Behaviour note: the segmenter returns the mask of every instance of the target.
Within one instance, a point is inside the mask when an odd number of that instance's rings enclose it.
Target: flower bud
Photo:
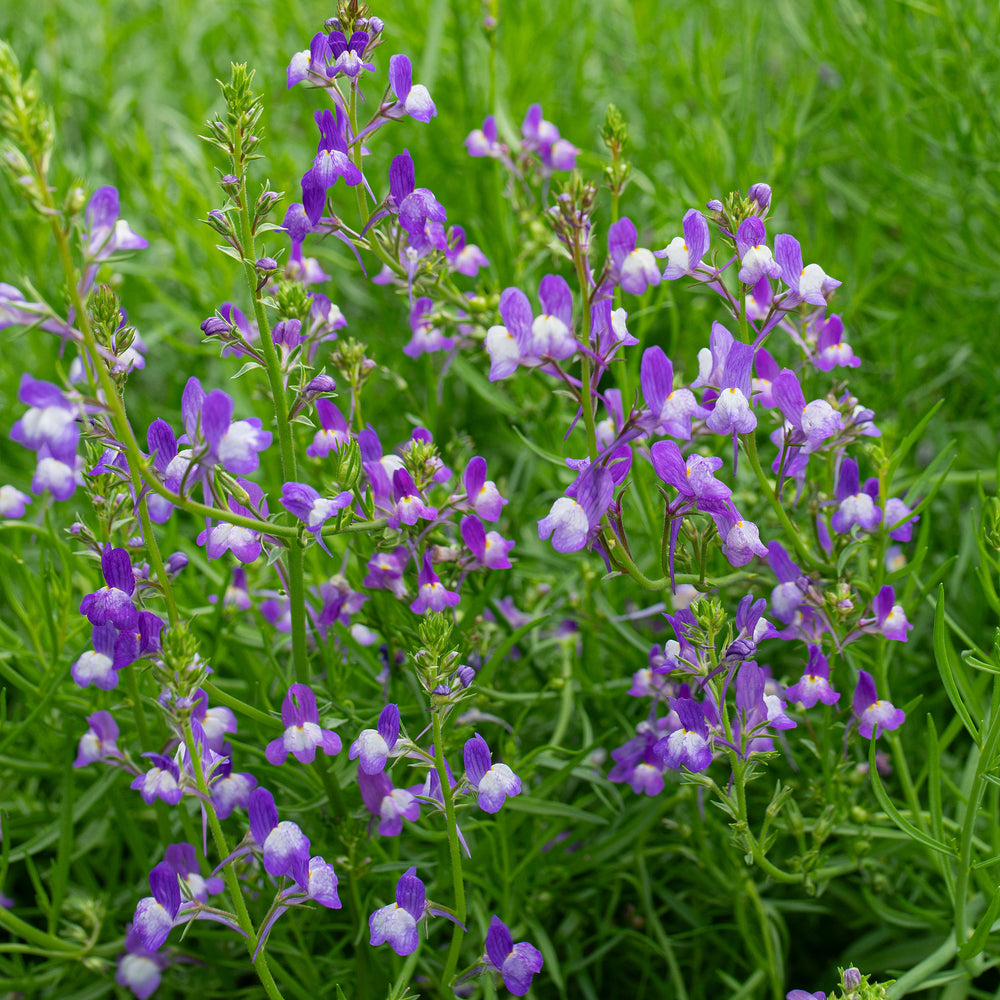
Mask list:
[[[854,990],[861,986],[862,978],[859,968],[851,967],[844,970],[842,974],[842,986],[844,991],[847,992]]]

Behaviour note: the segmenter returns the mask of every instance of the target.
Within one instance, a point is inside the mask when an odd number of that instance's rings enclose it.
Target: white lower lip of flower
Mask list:
[[[79,677],[88,681],[106,674],[112,667],[112,660],[107,655],[90,650],[83,653],[76,663],[77,673]]]

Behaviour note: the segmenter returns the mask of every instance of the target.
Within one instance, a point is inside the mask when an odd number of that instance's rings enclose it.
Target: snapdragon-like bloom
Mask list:
[[[116,983],[131,990],[139,1000],[145,1000],[153,994],[160,984],[162,971],[170,963],[168,958],[144,947],[139,934],[131,923],[127,929],[125,940],[125,952],[118,956],[115,977]]]
[[[575,160],[580,150],[561,137],[558,128],[552,123],[543,118],[541,105],[536,103],[529,107],[522,124],[522,137],[524,150],[537,152],[547,173],[556,170],[572,170],[575,165]]]
[[[853,699],[853,710],[860,734],[869,739],[877,738],[883,730],[896,730],[905,720],[905,714],[901,709],[897,709],[889,701],[878,698],[873,677],[867,672],[860,669],[858,682]]]
[[[85,717],[89,727],[80,740],[77,755],[73,767],[82,767],[99,760],[118,759],[122,756],[116,745],[119,734],[119,728],[109,712],[102,710]]]
[[[643,352],[640,369],[640,382],[644,399],[649,407],[653,425],[652,429],[682,440],[690,440],[692,417],[703,417],[709,414],[700,406],[689,388],[673,388],[674,375],[672,363],[660,347],[654,345]]]
[[[2,485],[0,489],[0,516],[14,519],[23,517],[27,504],[32,502],[31,497],[18,490],[13,485]]]
[[[332,451],[336,453],[351,437],[347,422],[340,410],[333,402],[321,398],[316,400],[316,409],[321,425],[321,430],[317,431],[311,445],[307,447],[306,452],[309,457],[324,458]]]
[[[613,499],[614,484],[611,473],[605,466],[592,465],[587,467],[576,481],[576,497],[563,496],[556,500],[547,516],[538,522],[539,538],[543,540],[552,537],[553,548],[558,552],[566,553],[580,550],[586,545],[592,533],[598,528],[601,519]]]
[[[612,262],[612,280],[626,292],[638,295],[644,293],[648,287],[659,285],[661,278],[659,269],[652,252],[647,249],[637,247],[637,232],[635,226],[629,218],[623,217],[609,227],[608,236],[609,256]]]
[[[206,396],[200,412],[201,430],[205,440],[210,446],[212,456],[228,471],[237,475],[245,475],[257,470],[260,464],[259,453],[270,446],[273,434],[262,430],[259,418],[250,418],[233,421],[234,403],[232,397],[221,390],[214,389]]]
[[[463,482],[466,492],[465,501],[471,510],[485,521],[493,522],[498,520],[508,500],[501,496],[494,482],[486,479],[487,463],[485,459],[475,455],[469,462],[463,475]]]
[[[78,407],[54,384],[36,379],[26,373],[21,376],[17,400],[30,408],[14,424],[10,433],[11,439],[27,448],[39,452],[44,446],[47,455],[69,465],[73,464],[80,435],[80,430],[77,420],[79,414]]]
[[[495,117],[489,114],[484,120],[481,128],[471,131],[463,142],[469,155],[473,157],[483,157],[500,158],[504,152],[504,147],[498,142],[498,132]]]
[[[84,253],[89,262],[99,262],[109,259],[114,253],[125,250],[144,249],[149,245],[147,241],[133,232],[126,220],[120,218],[120,208],[118,190],[109,185],[97,189],[90,199],[85,214]]]
[[[418,575],[418,596],[410,605],[410,610],[417,614],[423,614],[429,611],[443,611],[449,607],[453,607],[459,603],[460,597],[458,593],[448,590],[434,571],[427,553],[425,552],[422,565]]]
[[[251,793],[249,801],[249,820],[251,835],[261,848],[265,870],[272,876],[292,875],[297,863],[304,859],[308,864],[309,854],[309,840],[295,823],[288,821],[280,821],[272,794],[266,789],[258,787]]]
[[[854,354],[849,344],[843,341],[843,323],[839,315],[834,314],[825,320],[819,330],[813,364],[822,371],[829,371],[838,366],[857,368],[862,361]]]
[[[675,280],[686,275],[693,275],[701,266],[702,259],[707,251],[710,243],[710,233],[708,223],[703,214],[695,209],[690,209],[683,217],[683,236],[675,237],[665,249],[655,252],[655,256],[667,259],[667,264],[662,277],[667,280]]]
[[[894,588],[890,585],[883,585],[871,603],[875,618],[862,619],[859,623],[860,630],[867,633],[881,635],[887,639],[905,642],[907,638],[907,632],[913,628],[907,619],[904,611],[900,605],[895,603]]]
[[[425,886],[415,873],[417,868],[411,867],[400,878],[397,884],[394,903],[380,908],[369,916],[370,944],[376,946],[388,942],[397,955],[406,956],[415,951],[419,941],[417,923],[424,917],[427,907]]]
[[[176,805],[181,799],[183,795],[180,770],[176,762],[166,755],[149,752],[141,755],[150,759],[153,765],[150,770],[137,776],[130,784],[130,788],[139,791],[147,805],[151,805],[159,797],[169,805]]]
[[[327,521],[352,503],[353,495],[348,491],[343,491],[331,498],[323,497],[312,487],[307,484],[293,482],[283,483],[281,501],[284,508],[301,520],[323,549],[329,554],[329,550],[323,541],[321,532]]]
[[[685,458],[674,441],[661,441],[654,444],[650,451],[651,461],[658,476],[666,483],[675,487],[681,495],[695,503],[699,509],[704,511],[725,509],[725,504],[733,492],[728,485],[714,477],[723,464],[723,459],[716,457],[707,457],[694,453]]]
[[[400,524],[413,525],[420,519],[429,520],[435,519],[438,513],[437,509],[427,504],[421,497],[409,472],[404,468],[397,468],[392,476],[392,496],[394,503],[394,510],[387,522],[390,528],[398,528]]]
[[[402,575],[411,557],[409,550],[404,546],[400,546],[391,552],[376,552],[366,565],[368,572],[363,582],[365,586],[390,590],[396,598],[402,600],[406,595],[406,585]]]
[[[462,518],[460,529],[463,540],[480,565],[488,569],[510,569],[511,565],[508,554],[515,543],[511,540],[506,540],[496,531],[486,532],[482,523],[474,514]]]
[[[723,541],[723,553],[734,567],[741,567],[750,562],[754,556],[766,556],[768,551],[761,541],[758,527],[755,523],[745,519],[733,507],[729,511],[711,512],[720,537]]]
[[[368,774],[377,774],[383,772],[389,757],[396,745],[400,729],[400,713],[397,705],[389,704],[384,707],[379,716],[376,729],[365,729],[351,745],[349,755],[350,760],[359,759],[359,769]]]
[[[166,940],[180,909],[181,903],[180,891],[177,876],[170,864],[165,861],[155,866],[150,873],[149,880],[153,896],[141,899],[137,905],[133,921],[133,928],[137,933],[144,948],[150,952],[156,951]]]
[[[691,698],[674,697],[670,700],[672,711],[676,712],[680,724],[678,728],[655,744],[654,751],[665,767],[676,770],[683,766],[689,771],[696,773],[707,769],[712,759],[712,749],[703,707]]]
[[[751,372],[754,350],[750,344],[735,342],[729,348],[719,385],[720,391],[713,409],[705,424],[714,432],[720,434],[744,434],[756,429],[757,419],[750,407],[751,387]]]
[[[314,226],[321,218],[328,190],[342,177],[346,185],[354,186],[363,180],[361,172],[353,162],[348,152],[346,133],[347,122],[346,113],[339,108],[316,111],[314,117],[321,136],[313,165],[302,178],[302,203],[310,223]]]
[[[92,650],[85,651],[71,666],[71,676],[80,687],[88,687],[91,683],[103,690],[110,690],[117,686],[119,671],[135,661],[139,654],[139,634],[132,630],[119,632],[111,621],[92,627]]]
[[[831,526],[836,533],[848,533],[855,526],[865,531],[875,531],[882,519],[882,511],[875,503],[870,494],[861,489],[857,461],[846,457],[841,463],[835,493],[839,506],[831,519]]]
[[[839,700],[840,694],[833,689],[830,683],[830,669],[827,659],[816,644],[808,645],[809,657],[805,672],[796,684],[786,688],[785,693],[788,698],[801,704],[806,708],[812,708],[819,701],[826,705],[833,705]]]
[[[775,259],[781,270],[781,278],[791,290],[796,300],[819,306],[825,306],[828,298],[841,282],[828,276],[820,265],[813,263],[803,268],[801,248],[797,239],[787,234],[780,234],[775,237]]]
[[[232,551],[233,555],[242,563],[251,563],[260,556],[263,549],[260,532],[252,528],[221,521],[219,524],[207,528],[198,535],[197,544],[206,546],[207,555],[211,559],[219,558],[227,551]],[[268,514],[268,507],[260,485],[238,476],[237,482],[246,493],[251,503],[250,507],[245,506],[232,496],[227,499],[230,511],[241,516],[266,518]]]
[[[349,41],[341,30],[332,30],[327,39],[334,62],[328,74],[331,78],[339,74],[343,74],[353,80],[364,70],[374,72],[374,64],[364,61],[364,53],[370,41],[369,32],[362,30],[354,30]]]
[[[420,814],[420,804],[410,791],[400,788],[395,788],[390,778],[384,771],[372,775],[359,768],[358,782],[363,802],[371,814],[379,820],[378,833],[384,836],[395,836],[401,834],[404,819],[412,822],[418,819]]]
[[[383,111],[387,118],[401,118],[408,115],[414,119],[427,124],[437,113],[435,105],[426,87],[420,84],[412,84],[412,65],[407,55],[397,54],[390,57],[388,76],[390,87],[397,101],[395,105]]]
[[[805,438],[805,449],[808,453],[816,448],[825,440],[843,429],[843,419],[825,399],[816,399],[807,404],[799,381],[794,372],[785,367],[773,380],[771,388],[774,401],[786,419]]]
[[[489,266],[489,260],[477,244],[467,244],[464,227],[455,225],[449,228],[447,247],[445,251],[445,256],[451,268],[458,273],[471,277],[475,277],[481,268]]]
[[[416,187],[414,163],[407,149],[393,159],[389,170],[390,195],[386,205],[389,211],[398,216],[400,227],[406,232],[410,247],[418,254],[423,255],[435,249],[444,251],[446,243],[442,224],[446,221],[446,211],[429,189]]]
[[[773,612],[781,621],[788,623],[792,621],[796,612],[805,600],[805,594],[800,583],[808,584],[797,564],[793,562],[784,547],[779,542],[773,541],[768,545],[768,560],[772,570],[780,583],[772,590],[770,605]]]
[[[132,600],[135,589],[135,577],[127,549],[112,547],[109,542],[102,550],[101,565],[106,586],[85,597],[79,609],[93,625],[112,624],[117,630],[135,630],[139,620],[139,612]]]
[[[217,877],[204,878],[200,873],[194,847],[189,843],[183,842],[170,845],[166,850],[164,855],[165,861],[172,869],[181,883],[185,886],[190,898],[206,904],[208,896],[220,893],[224,888],[223,880]]]
[[[501,763],[493,764],[491,752],[485,740],[477,733],[474,737],[466,742],[464,749],[464,760],[467,780],[472,787],[477,790],[479,806],[486,812],[492,814],[499,811],[507,797],[512,797],[521,793],[521,782],[508,765]]]
[[[403,348],[403,352],[409,357],[414,358],[426,353],[452,350],[455,345],[454,338],[445,336],[443,330],[432,321],[433,308],[434,302],[428,297],[420,297],[414,302],[410,312],[411,339]]]
[[[282,703],[282,723],[286,727],[283,735],[268,744],[265,755],[270,764],[277,766],[284,764],[289,753],[293,754],[300,763],[309,764],[314,761],[317,748],[321,748],[326,755],[333,756],[341,751],[342,741],[334,731],[320,728],[318,710],[315,695],[311,688],[303,684],[292,684]]]
[[[253,775],[246,773],[236,773],[232,771],[231,758],[224,758],[215,769],[210,787],[212,803],[220,820],[228,818],[236,808],[248,808],[250,796],[257,785],[257,780]]]
[[[514,943],[509,929],[498,917],[493,915],[486,935],[485,956],[488,965],[500,973],[507,989],[516,996],[524,996],[530,988],[532,977],[543,968],[543,957],[537,948],[527,942]]]
[[[778,278],[782,273],[781,266],[775,261],[771,250],[766,244],[766,230],[763,222],[758,216],[751,216],[742,222],[736,233],[736,243],[741,266],[738,277],[741,282],[752,286],[757,284],[763,277]]]

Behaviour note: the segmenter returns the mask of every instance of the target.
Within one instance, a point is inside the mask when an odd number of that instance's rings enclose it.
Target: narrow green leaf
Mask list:
[[[1000,887],[998,887],[986,911],[978,923],[972,935],[959,950],[958,954],[961,959],[966,960],[978,955],[983,949],[987,938],[992,931],[994,923],[1000,915]]]
[[[955,673],[954,655],[947,632],[945,617],[944,586],[939,584],[933,635],[933,643],[936,662],[949,699],[963,724],[977,745],[981,745],[981,737],[979,728],[974,719],[960,692]]]
[[[512,811],[548,816],[557,816],[576,821],[600,825],[606,825],[608,820],[596,814],[558,801],[530,796],[518,796],[507,800],[505,808]]]
[[[896,448],[891,457],[886,478],[887,487],[891,486],[893,477],[906,455],[919,440],[932,418],[944,404],[944,400],[940,399],[924,416],[913,429]]]

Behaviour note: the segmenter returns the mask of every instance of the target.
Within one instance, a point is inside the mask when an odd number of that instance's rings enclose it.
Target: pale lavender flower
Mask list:
[[[491,752],[485,740],[478,733],[467,741],[464,748],[464,760],[467,780],[472,787],[477,790],[479,806],[486,812],[493,814],[499,811],[506,799],[520,794],[521,782],[508,765],[501,763],[493,764]]]
[[[116,744],[120,730],[109,712],[101,710],[86,717],[89,728],[80,739],[77,756],[74,762],[73,767],[81,767],[100,760],[121,759],[122,755]]]
[[[0,516],[14,519],[23,517],[26,505],[32,502],[30,496],[18,490],[13,485],[2,485],[0,489]]]
[[[766,244],[766,230],[761,218],[752,216],[742,222],[736,233],[736,242],[741,266],[738,276],[739,280],[748,285],[755,286],[763,277],[778,278],[782,273],[781,266],[775,261],[771,250]]]
[[[867,672],[860,669],[858,681],[853,700],[853,709],[859,733],[867,739],[877,739],[883,730],[896,730],[905,720],[905,713],[886,700],[878,698],[873,677]]]
[[[655,257],[667,258],[667,264],[662,277],[667,280],[675,280],[686,275],[693,275],[702,268],[702,259],[707,251],[710,243],[710,233],[707,221],[702,213],[695,209],[690,209],[683,217],[683,236],[675,237],[665,249],[655,252]]]
[[[359,788],[366,808],[379,820],[378,833],[384,836],[395,836],[401,834],[404,819],[413,822],[419,818],[420,804],[409,790],[395,787],[385,771],[374,774],[369,774],[359,768],[358,777]]]
[[[827,660],[817,645],[811,643],[808,648],[809,654],[808,664],[803,675],[796,684],[786,688],[785,693],[790,700],[798,702],[808,709],[814,707],[818,700],[827,705],[834,705],[839,699],[841,695],[830,686],[830,668]]]
[[[313,763],[318,747],[328,756],[336,755],[342,747],[341,739],[334,731],[320,728],[316,699],[312,689],[303,684],[294,684],[289,688],[282,705],[282,723],[286,727],[283,735],[267,744],[265,755],[269,763],[278,766],[284,764],[288,754],[292,753],[301,764]]]
[[[251,793],[249,801],[249,820],[251,835],[261,848],[265,870],[272,876],[291,875],[297,863],[304,859],[308,864],[309,852],[309,840],[295,823],[288,821],[279,821],[278,813],[272,794],[266,789],[258,787]]]
[[[438,113],[426,87],[420,84],[412,85],[412,68],[408,56],[397,54],[390,57],[388,74],[390,87],[397,100],[396,104],[382,111],[387,118],[401,118],[407,115],[420,122],[427,123]]]
[[[360,771],[372,775],[383,772],[389,757],[392,753],[399,737],[400,725],[400,716],[398,706],[393,703],[384,707],[379,716],[376,729],[365,729],[351,745],[349,755],[350,760],[358,759]]]
[[[488,966],[500,973],[507,989],[516,996],[524,996],[530,988],[532,977],[543,968],[543,957],[536,947],[527,942],[514,943],[509,929],[499,918],[493,915],[486,935],[485,958]]]
[[[637,232],[635,226],[629,218],[623,217],[609,227],[608,234],[609,257],[612,263],[611,280],[630,294],[640,295],[649,287],[659,285],[661,278],[659,269],[653,254],[647,249],[637,247]]]
[[[406,956],[415,951],[419,942],[417,924],[424,916],[427,909],[426,894],[424,884],[415,874],[416,868],[412,867],[398,880],[394,903],[380,908],[370,915],[370,945],[376,946],[388,942],[397,955]]]
[[[418,596],[410,605],[410,610],[417,614],[423,614],[430,610],[440,612],[459,603],[460,598],[458,593],[448,590],[433,570],[428,554],[425,552],[422,565],[418,575]]]

